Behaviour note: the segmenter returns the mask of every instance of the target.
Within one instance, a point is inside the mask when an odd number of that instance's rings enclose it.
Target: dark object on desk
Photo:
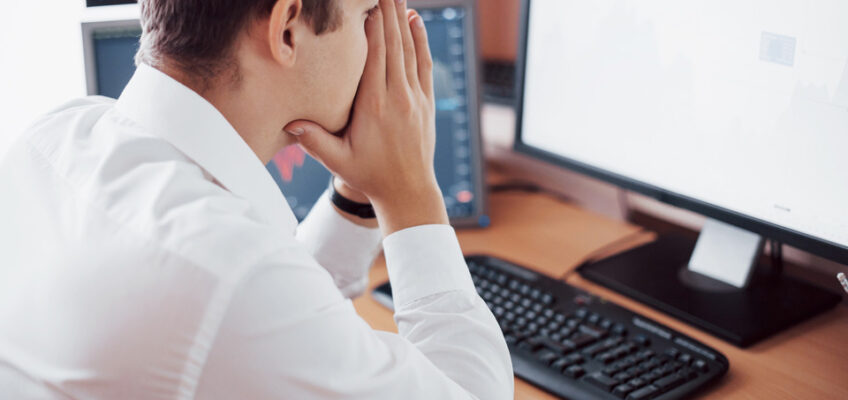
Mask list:
[[[483,95],[484,101],[512,106],[515,100],[515,67],[514,63],[509,62],[486,60],[483,64]]]
[[[708,331],[737,346],[745,347],[803,321],[833,307],[841,301],[840,296],[777,272],[770,272],[766,266],[758,266],[747,288],[738,288],[699,274],[690,273],[686,266],[695,243],[683,237],[668,235],[648,244],[600,261],[579,267],[578,271],[582,276]]]
[[[722,377],[729,368],[728,360],[719,352],[693,339],[649,319],[562,282],[500,259],[486,256],[468,256],[466,260],[477,290],[490,308],[501,326],[509,348],[515,374],[540,388],[564,398],[633,399],[676,399],[690,395]],[[375,289],[373,295],[377,301],[392,308],[391,287],[387,283]]]

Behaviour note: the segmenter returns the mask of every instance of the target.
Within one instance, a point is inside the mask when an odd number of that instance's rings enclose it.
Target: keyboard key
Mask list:
[[[596,339],[601,339],[607,335],[607,331],[597,326],[587,324],[579,325],[578,331],[592,336]]]
[[[607,375],[612,376],[616,374],[620,371],[621,371],[621,367],[619,364],[615,363],[613,364],[608,366],[603,369],[602,370],[603,373]]]
[[[580,354],[576,353],[572,353],[565,357],[569,365],[578,364],[584,363],[585,359]]]
[[[547,348],[548,350],[552,351],[561,355],[570,352],[571,348],[564,346],[560,343],[555,341],[548,337],[540,336],[529,339],[532,345],[537,346],[536,349],[543,347]]]
[[[609,352],[605,352],[601,354],[597,357],[597,358],[601,363],[608,364],[615,360],[615,358],[613,354]]]
[[[546,364],[549,365],[559,358],[559,355],[550,350],[546,349],[542,349],[537,352],[537,359]]]
[[[592,312],[587,319],[587,321],[591,324],[597,324],[601,318],[599,314]]]
[[[585,378],[587,382],[608,392],[612,390],[612,388],[618,385],[619,381],[600,372],[595,372],[590,374]]]
[[[657,387],[659,390],[664,392],[670,390],[679,385],[684,381],[680,376],[676,375],[669,375],[654,382],[653,385]]]
[[[585,374],[585,371],[581,366],[577,365],[573,365],[569,367],[563,372],[565,375],[575,379],[579,378]]]
[[[612,331],[611,329],[612,334],[616,335],[617,336],[626,336],[627,334],[627,330],[625,326],[619,323],[617,323],[612,326]]]
[[[583,319],[588,315],[589,311],[585,308],[580,308],[574,312],[574,316],[582,320]]]
[[[639,352],[636,355],[639,360],[645,360],[650,358],[654,356],[654,352],[650,349],[646,349]]]
[[[564,358],[561,358],[556,360],[549,366],[552,368],[560,372],[561,372],[569,365],[568,361]]]
[[[595,337],[585,334],[579,334],[571,339],[574,344],[576,348],[581,348],[586,346],[596,341]]]
[[[638,389],[630,393],[626,398],[628,400],[640,400],[647,399],[654,395],[657,391],[656,387],[652,385],[648,385],[640,389]]]
[[[686,367],[678,371],[677,374],[687,381],[693,379],[698,375],[696,371],[694,369]]]
[[[666,350],[664,354],[672,358],[676,358],[680,352],[679,351],[678,349],[674,348],[670,348]]]
[[[647,384],[648,383],[639,378],[633,378],[627,382],[627,384],[635,389],[641,388]]]
[[[687,365],[692,361],[692,357],[690,354],[686,353],[682,353],[677,357],[678,361],[679,361],[685,365]]]
[[[694,361],[693,366],[694,367],[698,370],[704,373],[708,372],[709,370],[707,363],[704,360],[698,359]]]
[[[643,347],[645,347],[649,346],[651,342],[649,338],[641,334],[640,334],[633,336],[632,340],[639,345]]]
[[[629,380],[634,377],[633,376],[632,374],[625,372],[620,372],[612,376],[615,379],[624,382]]]
[[[630,392],[634,390],[634,388],[626,384],[622,384],[614,388],[612,393],[616,396],[620,398],[625,398],[626,395]]]

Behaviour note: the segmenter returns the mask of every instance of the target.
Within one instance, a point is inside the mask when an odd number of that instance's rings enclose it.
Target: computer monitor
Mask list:
[[[101,95],[117,99],[135,71],[134,57],[139,47],[139,39],[141,35],[141,28],[138,19],[127,20],[88,22],[82,23],[83,43],[87,90],[88,95]]]
[[[452,224],[456,226],[488,226],[489,221],[486,210],[482,155],[480,142],[475,5],[474,0],[411,0],[409,4],[417,9],[425,23],[434,62],[434,88],[436,100],[436,134],[435,171]],[[138,19],[120,21],[88,22],[82,24],[88,93],[117,98],[135,70],[133,61],[141,31]],[[292,208],[298,220],[302,220],[329,185],[330,172],[295,145],[288,147],[277,153],[266,167]]]
[[[751,2],[647,0],[525,0],[522,7],[523,22],[519,67],[519,100],[515,147],[518,151],[707,216],[708,221],[694,247],[664,239],[609,262],[582,269],[584,275],[694,323],[736,344],[747,344],[834,305],[838,298],[782,276],[775,280],[750,279],[765,236],[841,263],[848,263],[848,156],[848,45],[848,4],[839,1],[809,7],[805,2]]]

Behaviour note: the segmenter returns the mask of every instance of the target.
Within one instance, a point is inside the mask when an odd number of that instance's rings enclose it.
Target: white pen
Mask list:
[[[846,292],[848,292],[848,278],[846,278],[846,275],[842,272],[837,273],[837,278]]]

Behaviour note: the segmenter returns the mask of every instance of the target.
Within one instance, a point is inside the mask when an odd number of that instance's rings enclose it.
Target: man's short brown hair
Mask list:
[[[136,56],[136,62],[155,66],[166,60],[204,80],[212,78],[226,69],[234,66],[230,51],[237,36],[250,20],[269,16],[277,0],[140,0],[142,33],[140,48]],[[316,35],[336,29],[341,23],[341,8],[337,0],[302,0],[301,18],[311,23]]]

